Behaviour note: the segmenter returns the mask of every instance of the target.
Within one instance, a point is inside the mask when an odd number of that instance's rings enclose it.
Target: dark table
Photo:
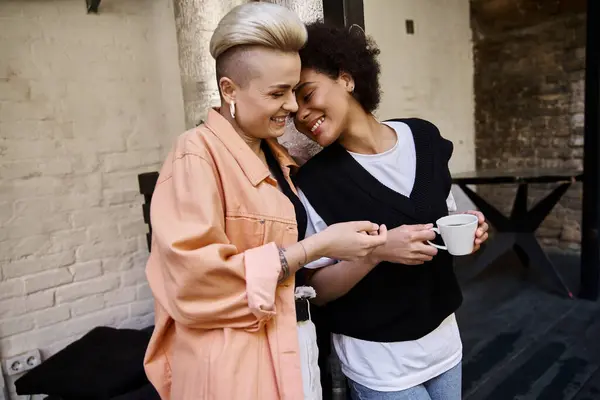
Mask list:
[[[478,274],[495,260],[512,248],[525,267],[531,264],[544,269],[553,276],[562,289],[569,297],[573,298],[572,292],[568,287],[559,273],[542,248],[535,236],[535,232],[567,190],[574,183],[582,180],[583,174],[582,170],[546,169],[512,169],[487,170],[453,174],[453,183],[459,186],[484,215],[490,224],[496,229],[497,233],[492,240],[486,243],[479,256],[475,261],[473,276]],[[510,216],[506,216],[467,186],[480,184],[517,184],[518,188]],[[528,185],[538,183],[557,183],[557,187],[530,209],[527,208],[528,192]]]

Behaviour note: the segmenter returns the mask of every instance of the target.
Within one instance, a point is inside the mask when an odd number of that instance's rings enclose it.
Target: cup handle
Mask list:
[[[432,241],[427,240],[427,243],[432,246],[438,249],[445,250],[447,251],[447,247],[445,246],[438,245],[431,242]],[[433,227],[430,229],[439,235],[440,233],[438,228],[434,227]]]

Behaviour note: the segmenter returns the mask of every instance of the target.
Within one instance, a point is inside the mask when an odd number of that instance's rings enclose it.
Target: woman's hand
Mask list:
[[[434,240],[436,235],[431,229],[434,225],[429,224],[425,225],[403,225],[388,231],[387,240],[386,244],[376,249],[370,256],[376,264],[383,261],[407,265],[419,265],[431,260],[437,253],[437,249],[425,242],[428,240]]]
[[[477,211],[468,211],[464,213],[474,215],[478,218],[478,227],[476,231],[475,238],[473,253],[479,250],[480,246],[484,242],[488,239],[488,233],[489,226],[486,221],[484,216],[481,212]]]
[[[355,221],[351,222],[341,223],[331,225],[321,232],[308,238],[313,240],[312,251],[316,252],[321,256],[327,257],[339,260],[350,261],[366,257],[376,248],[385,244],[387,239],[387,230],[385,225],[379,225],[366,221]]]

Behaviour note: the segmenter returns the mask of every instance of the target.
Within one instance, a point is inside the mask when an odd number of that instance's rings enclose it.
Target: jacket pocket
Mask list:
[[[238,249],[241,252],[263,245],[265,237],[265,220],[257,217],[235,216],[227,216],[225,228],[226,234],[229,239]]]

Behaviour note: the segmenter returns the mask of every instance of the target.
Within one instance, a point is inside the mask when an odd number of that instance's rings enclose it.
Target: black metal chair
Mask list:
[[[144,222],[148,225],[150,231],[146,234],[148,250],[150,251],[151,249],[152,229],[150,217],[150,211],[151,199],[159,176],[158,172],[154,171],[154,172],[143,173],[138,175],[138,181],[140,193],[144,196],[143,213]]]

